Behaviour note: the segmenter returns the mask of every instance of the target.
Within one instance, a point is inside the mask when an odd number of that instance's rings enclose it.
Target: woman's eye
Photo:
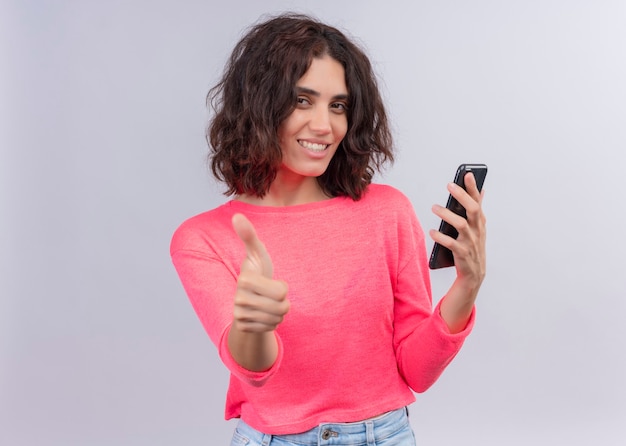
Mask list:
[[[303,97],[298,97],[297,100],[297,104],[300,105],[310,105],[310,101],[307,98]]]
[[[339,103],[335,103],[331,105],[331,109],[332,108],[337,112],[344,112],[348,110],[347,104],[340,102]]]

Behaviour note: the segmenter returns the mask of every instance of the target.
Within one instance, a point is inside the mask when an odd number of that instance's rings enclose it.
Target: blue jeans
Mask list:
[[[354,423],[324,423],[308,431],[299,434],[279,435],[271,435],[260,432],[247,425],[243,420],[239,420],[231,442],[231,446],[330,446],[334,445],[349,446],[415,446],[415,438],[408,419],[408,413],[406,408],[402,408],[377,417]]]

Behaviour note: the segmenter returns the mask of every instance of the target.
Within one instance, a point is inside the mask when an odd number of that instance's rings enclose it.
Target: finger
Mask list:
[[[277,325],[283,321],[284,316],[288,313],[290,306],[290,302],[285,298],[277,299],[263,295],[258,295],[253,292],[239,288],[235,296],[233,317],[240,327],[244,325],[249,326],[257,326],[259,331],[269,331],[275,329]]]
[[[471,199],[466,202],[464,201],[462,204],[466,210],[467,219],[473,227],[480,224],[485,225],[485,217],[482,208],[482,206],[485,190],[479,191],[477,185],[474,175],[472,173],[466,180],[467,193]]]
[[[232,218],[232,224],[234,229],[238,236],[244,243],[247,251],[251,253],[261,253],[265,248],[257,237],[256,232],[251,222],[242,214],[235,214]]]
[[[270,312],[258,310],[254,308],[249,308],[241,306],[234,307],[233,315],[234,319],[238,322],[255,323],[267,326],[273,329],[281,323],[284,319],[286,312],[282,311]]]
[[[238,289],[248,291],[258,296],[264,296],[276,301],[281,301],[286,299],[288,288],[286,282],[267,278],[254,271],[242,271],[238,278],[237,285]]]
[[[468,225],[468,220],[445,207],[438,205],[432,205],[432,212],[437,216],[452,226],[460,233],[462,229]]]
[[[269,325],[262,323],[254,321],[239,321],[235,319],[234,324],[236,324],[238,330],[242,332],[253,333],[261,333],[273,331],[277,328],[277,325]]]
[[[481,194],[478,190],[478,188],[474,174],[471,172],[467,172],[464,179],[465,188],[467,192],[475,201],[480,202],[481,198]]]
[[[263,296],[256,296],[241,292],[236,295],[234,308],[235,316],[246,317],[250,318],[254,315],[258,316],[259,320],[266,318],[269,319],[281,318],[288,313],[290,307],[290,303],[288,300],[276,301],[270,298]]]
[[[466,215],[469,221],[479,221],[478,215],[481,213],[481,201],[482,203],[481,193],[477,190],[475,181],[469,186],[471,192],[476,195],[471,196],[469,192],[465,190],[460,186],[454,183],[448,183],[448,190],[450,193],[466,211]],[[473,179],[473,174],[469,177]]]
[[[456,259],[456,252],[458,243],[457,240],[441,232],[434,229],[430,229],[429,234],[431,238],[434,242],[451,250],[454,254]]]
[[[242,264],[242,269],[251,268],[268,278],[273,277],[273,265],[265,247],[258,237],[252,223],[242,214],[235,214],[232,218],[232,222],[233,228],[238,236],[245,245],[247,263]]]

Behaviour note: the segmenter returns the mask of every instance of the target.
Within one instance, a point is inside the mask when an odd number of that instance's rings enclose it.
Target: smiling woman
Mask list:
[[[226,193],[262,198],[267,194],[282,162],[282,150],[279,138],[279,128],[296,108],[302,110],[314,105],[322,98],[314,93],[337,95],[332,105],[333,110],[343,109],[349,124],[344,138],[337,141],[341,149],[331,159],[327,170],[318,177],[317,181],[327,197],[348,196],[357,200],[372,179],[374,172],[393,159],[392,140],[386,113],[369,60],[363,52],[337,29],[302,16],[283,15],[253,27],[235,47],[222,79],[209,93],[208,99],[216,112],[207,133],[211,148],[211,164],[214,175],[225,182],[228,188]],[[304,80],[310,78],[307,83],[327,74],[332,75],[333,81],[327,85],[307,85]],[[317,65],[323,59],[334,63]],[[331,93],[323,91],[329,88],[339,88]],[[340,89],[337,84],[340,78],[343,84]],[[322,78],[317,83],[326,83]]]
[[[416,400],[412,391],[423,392],[433,384],[460,349],[473,324],[473,308],[484,270],[485,230],[480,196],[472,175],[466,178],[467,192],[459,187],[449,191],[467,210],[467,220],[459,226],[456,214],[437,206],[434,214],[459,227],[456,241],[434,230],[431,236],[454,252],[458,279],[433,311],[424,234],[407,197],[392,187],[372,183],[373,173],[393,158],[392,143],[384,106],[367,56],[338,30],[305,16],[283,15],[254,26],[236,46],[221,81],[208,95],[216,113],[208,129],[213,173],[226,184],[233,200],[187,220],[177,230],[171,242],[171,257],[191,302],[231,375],[226,404],[226,417],[240,419],[231,444],[269,445],[273,438],[286,445],[317,445],[319,439],[351,444],[415,445],[405,406]]]
[[[348,95],[342,64],[326,55],[312,60],[309,69],[297,82],[296,89],[298,95],[296,107],[280,126],[278,131],[279,141],[282,153],[282,163],[272,184],[268,195],[262,198],[251,196],[240,197],[246,202],[273,205],[291,205],[323,200],[329,198],[316,180],[325,172],[337,149],[346,134],[348,125],[346,112]]]

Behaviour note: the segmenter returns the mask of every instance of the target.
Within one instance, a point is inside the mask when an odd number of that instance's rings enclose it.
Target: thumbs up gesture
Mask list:
[[[287,293],[287,286],[285,282],[273,279],[273,265],[270,257],[264,245],[259,239],[251,222],[243,214],[235,214],[232,219],[233,228],[245,246],[246,256],[243,260],[237,283],[237,288],[234,300],[233,328],[243,333],[257,333],[272,332],[283,320],[289,309],[289,302],[286,297]]]

